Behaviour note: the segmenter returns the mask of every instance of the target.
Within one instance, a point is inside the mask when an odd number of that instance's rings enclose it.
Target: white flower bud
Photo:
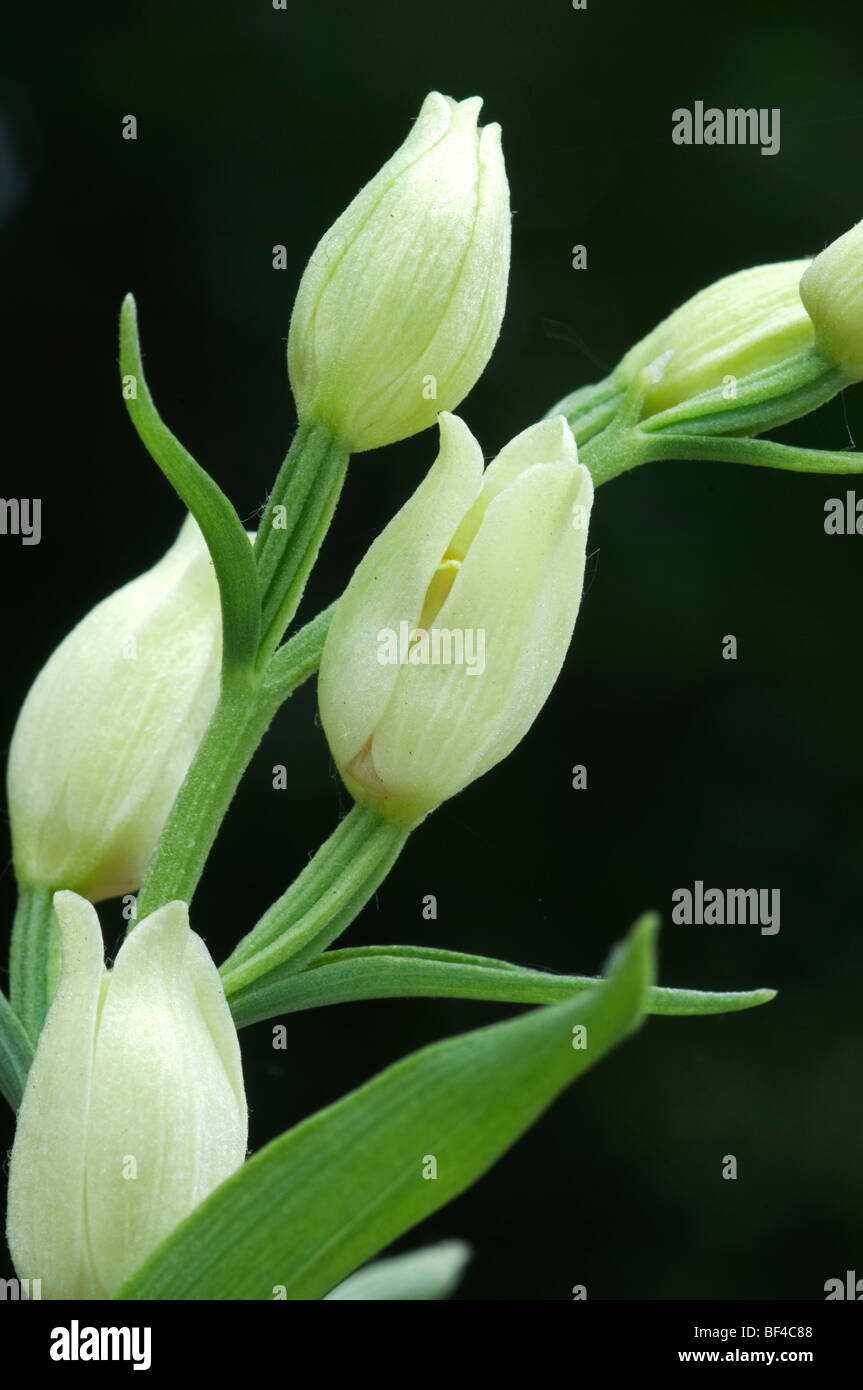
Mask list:
[[[247,1118],[238,1040],[217,971],[202,940],[189,929],[187,906],[174,901],[144,920],[123,943],[112,971],[105,971],[100,927],[94,907],[73,893],[61,891],[53,898],[63,946],[59,984],[41,1035],[20,1109],[10,1168],[7,1235],[18,1278],[42,1280],[42,1296],[51,1299],[102,1299],[111,1297],[149,1254],[208,1194],[242,1164],[246,1152]]]
[[[479,445],[459,417],[443,414],[439,458],[415,493],[379,536],[357,568],[334,614],[320,665],[319,698],[322,721],[336,765],[353,796],[394,820],[412,824],[504,758],[525,735],[549,694],[566,655],[580,603],[593,488],[589,472],[577,462],[575,441],[563,416],[540,422],[511,441],[484,473]]]
[[[20,884],[71,889],[94,901],[138,889],[155,844],[217,702],[220,684],[221,618],[218,585],[206,545],[194,519],[188,517],[175,544],[154,567],[98,604],[61,643],[37,678],[24,703],[15,728],[9,758],[8,789],[15,868]]]
[[[498,125],[476,128],[481,98],[456,102],[435,92],[428,96],[408,138],[342,214],[316,248],[303,275],[292,316],[288,349],[289,372],[301,424],[325,424],[355,453],[410,436],[436,422],[438,411],[455,409],[485,369],[498,335],[504,311],[510,252],[509,196]]]
[[[799,260],[744,269],[714,282],[685,302],[625,355],[616,372],[628,385],[638,373],[660,358],[667,358],[657,381],[646,393],[642,414],[650,416],[709,390],[721,388],[729,376],[738,379],[786,360],[814,344],[813,326],[800,298],[799,283],[809,261]]]
[[[863,220],[833,242],[813,260],[800,281],[800,296],[814,323],[817,347],[825,359],[845,373],[849,381],[863,381]]]

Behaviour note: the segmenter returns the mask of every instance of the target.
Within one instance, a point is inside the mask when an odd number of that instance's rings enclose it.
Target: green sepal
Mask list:
[[[734,398],[726,399],[720,386],[683,401],[665,410],[648,416],[641,421],[641,429],[647,433],[684,432],[688,434],[751,435],[764,433],[810,413],[828,401],[848,384],[847,377],[827,364],[815,348],[810,347],[782,361],[740,378],[736,381]]]

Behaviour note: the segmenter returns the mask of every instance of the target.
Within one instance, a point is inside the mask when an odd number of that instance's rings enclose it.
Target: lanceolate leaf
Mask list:
[[[641,918],[613,962],[607,980],[589,994],[433,1045],[404,1059],[340,1101],[308,1119],[266,1147],[211,1195],[155,1252],[120,1291],[126,1299],[318,1299],[407,1230],[465,1190],[535,1121],[555,1097],[639,1024],[653,976],[656,918]]]
[[[129,394],[123,391],[130,417],[145,447],[197,521],[209,549],[220,588],[223,625],[223,669],[227,675],[236,667],[251,666],[257,657],[260,636],[261,610],[259,587],[251,545],[233,505],[211,477],[171,433],[158,414],[145,379],[138,335],[136,302],[130,293],[122,304],[120,330],[120,359],[124,382],[131,377]]]
[[[438,949],[404,946],[372,946],[328,951],[314,959],[301,972],[293,973],[286,967],[275,970],[234,994],[227,980],[229,1004],[238,1027],[291,1012],[359,1000],[399,997],[444,997],[526,1004],[557,1003],[598,987],[602,982],[600,977],[554,974],[494,959]],[[771,1001],[776,992],[768,989],[734,992],[709,992],[654,986],[647,992],[646,1013],[678,1015],[716,1014],[746,1009]]]

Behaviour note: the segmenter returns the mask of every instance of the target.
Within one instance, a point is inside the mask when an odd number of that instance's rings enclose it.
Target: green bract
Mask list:
[[[188,517],[175,544],[154,567],[98,604],[61,643],[35,681],[19,714],[10,750],[8,788],[15,868],[20,884],[73,889],[93,901],[136,890],[177,792],[219,698],[221,623],[218,588],[209,555],[196,523]]]
[[[104,969],[101,931],[94,908],[76,894],[65,892],[54,895],[63,948],[59,986],[43,1029],[22,1102],[10,1168],[7,1234],[18,1277],[42,1280],[43,1298],[109,1298],[157,1245],[214,1188],[242,1164],[246,1149],[246,1108],[237,1036],[215,967],[201,939],[190,931],[186,905],[173,902],[142,922],[122,946],[111,973]]]
[[[826,359],[845,373],[850,381],[863,380],[863,220],[831,244],[814,259],[801,280],[800,295],[814,323],[817,347]]]
[[[373,804],[387,817],[411,824],[504,758],[526,733],[546,699],[563,664],[580,603],[592,489],[589,473],[578,464],[574,439],[562,416],[529,428],[510,443],[483,474],[482,451],[466,426],[455,416],[443,414],[439,458],[419,488],[373,544],[356,571],[336,609],[322,657],[318,691],[322,720],[338,769],[356,800]]]
[[[322,238],[303,273],[291,321],[288,350],[290,377],[301,425],[324,424],[353,452],[368,450],[411,435],[435,423],[438,411],[454,409],[471,389],[489,360],[503,318],[510,257],[509,196],[498,125],[476,128],[481,101],[477,96],[460,103],[434,92],[427,97],[409,137]]]

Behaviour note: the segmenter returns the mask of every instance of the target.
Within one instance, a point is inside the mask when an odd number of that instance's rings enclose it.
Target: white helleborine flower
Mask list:
[[[173,901],[144,920],[123,943],[112,971],[105,971],[99,921],[91,903],[67,891],[53,898],[63,942],[60,981],[41,1035],[22,1100],[10,1166],[7,1235],[18,1278],[41,1279],[43,1298],[96,1299],[111,1297],[160,1242],[215,1188],[242,1164],[246,1152],[247,1116],[237,1035],[217,972],[202,940],[189,929],[187,905]]]
[[[817,347],[825,359],[845,373],[849,381],[863,381],[863,220],[837,239],[815,258],[803,276],[800,285],[801,298],[814,323]]]
[[[189,516],[173,546],[154,567],[98,604],[61,643],[40,673],[27,696],[16,725],[9,756],[8,789],[15,869],[20,884],[74,890],[93,901],[137,890],[179,788],[213,712],[219,694],[221,655],[221,617],[218,586],[209,554],[196,522]]]
[[[486,367],[499,332],[504,310],[510,258],[510,210],[499,125],[476,128],[482,99],[475,97],[459,103],[434,91],[427,97],[412,130],[402,146],[361,191],[318,244],[302,277],[291,321],[288,349],[289,373],[301,424],[325,424],[354,452],[380,447],[431,426],[439,411],[455,409]]]
[[[593,495],[591,476],[577,461],[576,443],[562,415],[535,425],[512,440],[484,472],[480,447],[459,417],[442,414],[440,455],[421,485],[377,539],[359,565],[337,607],[322,655],[319,680],[320,715],[336,765],[355,800],[373,805],[386,817],[411,825],[505,757],[525,735],[553,687],[570,643],[582,593],[587,527]]]
[[[659,379],[646,393],[643,414],[655,414],[708,390],[722,388],[729,376],[739,379],[764,368],[779,363],[813,345],[814,330],[799,293],[800,278],[810,263],[807,259],[748,268],[714,282],[684,303],[625,355],[616,371],[628,385],[640,371],[669,354]]]

